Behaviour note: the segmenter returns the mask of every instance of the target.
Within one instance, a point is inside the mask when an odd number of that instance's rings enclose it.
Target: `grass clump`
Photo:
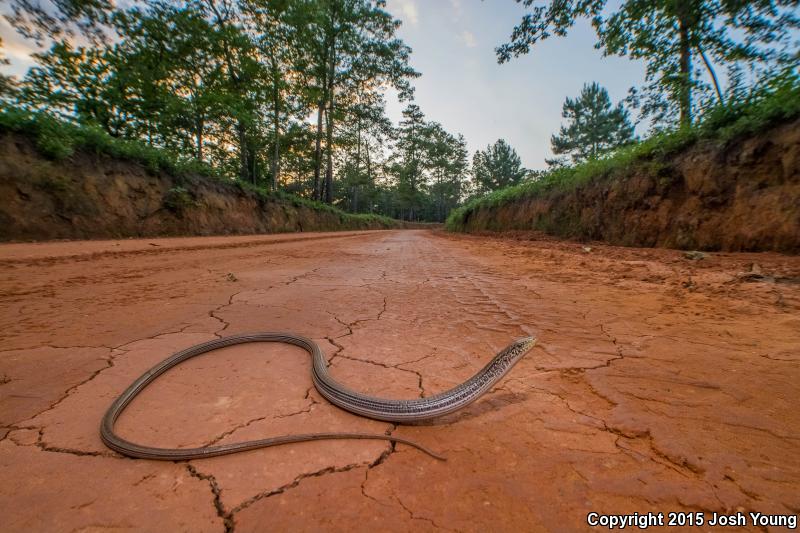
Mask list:
[[[36,187],[42,190],[57,194],[59,193],[63,193],[69,190],[70,186],[68,181],[61,177],[46,175],[35,184]]]
[[[660,174],[668,168],[667,159],[701,140],[727,142],[740,137],[756,133],[778,123],[800,117],[800,79],[792,77],[780,80],[775,84],[748,98],[728,106],[719,106],[708,111],[701,122],[693,127],[657,133],[646,139],[611,152],[600,158],[569,167],[558,168],[547,172],[537,178],[475,198],[459,208],[452,211],[445,224],[446,229],[453,231],[463,231],[470,215],[477,210],[497,207],[510,202],[539,197],[556,192],[567,192],[584,185],[592,180],[612,178],[616,175],[621,175],[633,165],[648,165],[653,173]]]
[[[220,177],[215,169],[209,165],[194,160],[181,158],[166,150],[153,147],[140,142],[113,137],[97,127],[89,126],[81,126],[60,120],[45,113],[30,112],[14,107],[0,105],[0,131],[15,132],[33,137],[37,147],[44,156],[57,161],[62,161],[80,150],[127,160],[141,164],[151,172],[156,173],[162,171],[174,176],[184,174],[195,173],[213,177]]]

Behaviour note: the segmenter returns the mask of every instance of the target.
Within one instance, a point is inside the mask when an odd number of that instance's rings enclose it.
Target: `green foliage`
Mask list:
[[[773,123],[800,116],[800,75],[789,71],[786,75],[774,78],[766,83],[755,88],[748,97],[728,105],[715,106],[705,113],[703,122],[697,126],[702,136],[714,136],[724,140],[759,131]]]
[[[568,120],[568,125],[562,125],[558,135],[551,136],[551,143],[554,154],[558,155],[569,154],[573,163],[579,163],[589,159],[595,159],[605,152],[633,141],[634,128],[629,119],[628,113],[621,104],[613,107],[606,90],[595,82],[584,86],[579,97],[575,99],[567,98],[563,106],[562,117]],[[563,164],[561,158],[547,162],[552,166]]]
[[[9,0],[10,15],[6,12],[5,16],[20,33],[41,45],[45,38],[55,38],[78,31],[92,39],[102,36],[102,24],[106,22],[114,3],[109,0],[43,0],[35,2],[28,0]]]
[[[280,191],[271,190],[219,174],[212,168],[195,160],[183,160],[165,150],[149,147],[139,142],[115,139],[96,127],[82,127],[64,122],[42,113],[31,113],[11,108],[0,108],[0,133],[13,132],[31,137],[44,155],[58,160],[83,152],[87,152],[143,164],[149,171],[166,173],[185,183],[169,189],[163,199],[164,206],[177,213],[197,204],[187,184],[193,179],[213,179],[224,185],[238,187],[244,194],[255,194],[262,202],[273,202],[333,215],[348,227],[373,227],[377,225],[387,228],[397,227],[398,222],[391,218],[376,214],[352,214],[327,204]],[[47,177],[37,182],[36,186],[55,192],[63,192],[69,189],[69,183],[58,177]]]
[[[493,191],[519,183],[529,171],[522,167],[521,160],[515,150],[503,139],[499,139],[494,145],[488,145],[484,151],[477,150],[473,157],[472,172],[476,187],[479,192]]]
[[[163,203],[166,208],[176,213],[182,213],[186,208],[196,206],[197,204],[189,191],[185,187],[177,186],[168,190],[163,199]]]
[[[53,120],[40,120],[38,124],[36,144],[40,151],[46,156],[56,160],[64,159],[73,154],[73,143],[68,129],[59,126],[59,123]]]
[[[800,80],[795,78],[782,81],[780,85],[766,89],[748,101],[731,106],[720,106],[709,112],[706,119],[693,128],[686,127],[669,132],[658,133],[643,141],[623,147],[604,157],[573,166],[556,168],[537,177],[472,200],[451,213],[446,222],[446,228],[452,231],[463,231],[468,218],[477,210],[494,208],[511,202],[574,190],[593,180],[622,178],[633,165],[646,165],[651,172],[661,175],[670,157],[701,140],[728,142],[740,137],[756,133],[775,124],[800,117]]]
[[[136,159],[153,171],[176,169],[210,173],[204,162],[216,173],[274,189],[282,188],[357,211],[374,211],[400,202],[380,202],[379,196],[401,194],[383,170],[394,129],[385,112],[384,92],[392,86],[404,101],[413,95],[409,80],[419,75],[409,65],[410,48],[396,35],[400,23],[387,11],[384,0],[254,0],[114,3],[106,0],[44,0],[41,8],[25,0],[12,0],[10,22],[21,34],[47,43],[10,101],[28,111],[44,113],[87,129],[39,133],[41,149],[54,158],[68,157],[76,146],[97,144],[100,151]],[[130,146],[114,142],[88,128],[94,128],[118,140],[139,141]],[[424,202],[431,203],[433,193],[419,186]],[[446,202],[444,194],[436,197],[442,211]],[[309,123],[308,117],[316,113],[319,125]],[[143,145],[167,150],[149,151]],[[91,39],[104,33],[109,39]],[[3,81],[0,77],[0,99],[3,95]]]
[[[209,166],[192,159],[183,159],[165,150],[151,147],[137,141],[114,138],[95,126],[81,126],[59,120],[45,113],[33,113],[7,106],[0,106],[0,130],[20,132],[33,137],[37,146],[45,156],[58,160],[65,159],[79,150],[116,157],[140,163],[153,173],[166,172],[172,175],[198,174],[219,177],[219,173]]]
[[[247,182],[237,180],[235,184],[243,191],[247,191],[256,195],[263,201],[273,201],[299,208],[303,208],[318,212],[327,213],[337,216],[342,223],[349,226],[361,224],[362,227],[370,227],[376,223],[386,228],[397,227],[397,220],[382,215],[359,213],[361,214],[348,213],[338,208],[322,202],[286,193],[282,191],[277,191],[255,186]]]
[[[797,66],[796,30],[800,28],[800,17],[796,16],[800,0],[770,1],[722,0],[626,0],[616,3],[600,0],[584,2],[569,2],[554,0],[534,6],[534,0],[516,0],[530,9],[513,31],[510,42],[497,48],[498,59],[501,63],[530,52],[535,44],[552,36],[565,36],[580,18],[589,19],[596,30],[598,41],[596,45],[604,54],[625,56],[646,61],[646,82],[644,87],[631,93],[631,101],[640,107],[644,115],[653,117],[656,124],[676,125],[678,113],[682,125],[691,125],[696,106],[705,107],[710,99],[716,99],[721,104],[724,96],[714,69],[715,64],[727,67],[728,99],[753,77],[771,76],[785,66]]]
[[[443,222],[450,211],[460,202],[465,186],[464,179],[467,168],[467,153],[466,142],[462,136],[456,137],[449,133],[438,123],[426,121],[424,115],[418,106],[411,104],[403,112],[403,118],[396,134],[397,148],[389,166],[389,173],[396,183],[392,191],[392,204],[383,208],[398,218],[415,221],[420,220],[434,220]]]

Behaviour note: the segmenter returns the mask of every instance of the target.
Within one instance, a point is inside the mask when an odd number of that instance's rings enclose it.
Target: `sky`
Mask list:
[[[414,81],[416,102],[428,119],[439,122],[451,133],[464,135],[471,153],[503,138],[518,152],[526,169],[542,169],[546,167],[545,158],[551,157],[550,136],[557,132],[562,122],[561,111],[565,98],[577,96],[584,83],[596,81],[607,88],[614,103],[626,97],[629,87],[641,84],[644,78],[644,64],[627,58],[605,57],[593,47],[597,37],[587,21],[579,21],[567,37],[554,37],[537,44],[529,54],[502,65],[497,63],[494,49],[507,41],[514,27],[520,20],[526,9],[512,0],[388,0],[387,9],[403,23],[397,34],[412,48],[411,65],[423,75]],[[20,76],[33,64],[29,56],[33,46],[17,34],[4,18],[0,17],[0,35],[3,39],[3,51],[12,64],[2,70]],[[396,122],[400,120],[403,106],[390,94],[388,105],[389,116]]]
[[[403,23],[398,35],[412,48],[411,65],[423,75],[414,82],[416,102],[428,119],[439,122],[451,133],[465,135],[471,153],[503,138],[518,152],[525,167],[532,169],[546,168],[545,158],[551,157],[550,136],[557,132],[562,122],[561,111],[565,98],[578,96],[584,83],[595,81],[606,87],[614,104],[626,96],[630,87],[644,83],[645,63],[618,57],[602,57],[602,53],[594,48],[596,35],[587,20],[580,21],[566,37],[553,37],[536,45],[529,54],[501,65],[497,63],[494,48],[508,41],[510,34],[525,12],[525,8],[511,0],[388,0],[387,9]],[[403,106],[393,98],[388,107],[389,116],[396,121],[400,119]]]

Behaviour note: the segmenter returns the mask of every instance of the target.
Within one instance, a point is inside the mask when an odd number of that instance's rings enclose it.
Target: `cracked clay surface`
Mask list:
[[[800,513],[800,258],[770,254],[714,254],[695,262],[678,251],[633,249],[566,243],[447,235],[426,230],[294,235],[14,244],[0,246],[0,473],[0,513],[4,531],[366,531],[585,531],[587,512],[611,513],[689,511]],[[326,441],[299,443],[191,462],[159,462],[127,459],[105,448],[98,437],[99,421],[112,400],[145,370],[176,351],[221,335],[269,330],[292,332],[315,339],[327,354],[332,375],[351,388],[383,397],[410,398],[435,394],[467,379],[516,336],[538,335],[539,343],[494,390],[464,410],[422,425],[397,425],[360,418],[330,405],[312,388],[309,357],[299,348],[274,344],[237,345],[191,360],[167,373],[142,393],[116,424],[120,435],[144,444],[182,448],[280,435],[326,431],[385,433],[413,439],[447,456],[441,463],[411,448],[382,441]]]

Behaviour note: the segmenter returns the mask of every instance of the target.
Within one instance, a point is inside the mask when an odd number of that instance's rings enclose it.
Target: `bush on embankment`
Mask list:
[[[138,142],[116,139],[97,129],[77,126],[47,117],[7,108],[0,113],[0,240],[34,240],[64,238],[108,238],[171,235],[211,235],[410,227],[410,224],[377,215],[350,214],[331,206],[285,193],[269,191],[219,175],[209,166],[193,160],[184,160],[167,151],[147,146]]]
[[[498,191],[472,201],[451,213],[446,226],[452,231],[490,231],[535,230],[566,238],[606,241],[613,244],[718,250],[773,250],[800,253],[800,85],[796,80],[747,102],[712,110],[697,127],[658,134],[646,140],[616,151],[601,159],[547,172],[538,179]]]

